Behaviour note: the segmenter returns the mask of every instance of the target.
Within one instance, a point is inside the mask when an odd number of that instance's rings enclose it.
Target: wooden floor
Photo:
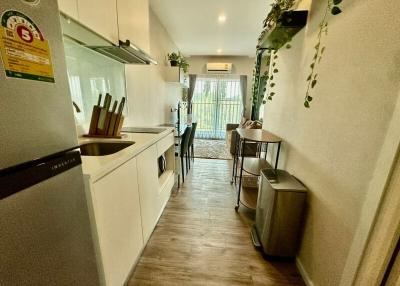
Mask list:
[[[234,210],[236,196],[234,188],[230,184],[231,161],[223,160],[197,159],[182,188],[171,197],[160,220],[149,241],[128,284],[129,285],[161,285],[165,286],[206,285],[304,285],[302,280],[293,262],[269,262],[263,259],[260,253],[253,247],[250,236],[250,229],[254,214],[241,207],[238,214]]]

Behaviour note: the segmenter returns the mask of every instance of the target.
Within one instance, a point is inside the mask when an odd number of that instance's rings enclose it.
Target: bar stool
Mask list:
[[[192,159],[194,165],[194,140],[197,126],[197,122],[193,122],[192,125],[192,130],[189,139],[189,158],[193,158]],[[190,159],[189,161],[189,169],[190,167]]]
[[[179,156],[181,160],[182,180],[182,184],[184,181],[185,170],[184,167],[184,158],[186,155],[186,172],[188,169],[188,163],[187,159],[188,159],[189,140],[192,129],[192,127],[186,127],[185,131],[184,132],[181,137],[180,147],[179,150],[179,154],[175,152],[175,156]]]

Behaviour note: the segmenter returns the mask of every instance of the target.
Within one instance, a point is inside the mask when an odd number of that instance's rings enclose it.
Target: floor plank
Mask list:
[[[208,285],[212,286],[237,285],[263,286],[304,285],[294,263],[290,261],[268,261],[253,247],[250,236],[250,230],[255,214],[242,207],[237,214],[234,210],[236,195],[235,189],[230,185],[231,161],[223,160],[196,159],[194,165],[190,171],[182,188],[172,195],[129,281],[128,286],[140,285],[165,286],[173,285],[186,286]]]

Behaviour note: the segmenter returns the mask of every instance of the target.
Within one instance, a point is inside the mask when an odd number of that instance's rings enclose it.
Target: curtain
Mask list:
[[[196,83],[197,75],[193,74],[190,74],[189,77],[189,81],[188,98],[188,114],[192,114],[192,101],[195,88]]]
[[[243,108],[243,115],[241,116],[245,117],[246,111],[247,92],[247,76],[245,75],[240,75],[240,85],[241,93]]]

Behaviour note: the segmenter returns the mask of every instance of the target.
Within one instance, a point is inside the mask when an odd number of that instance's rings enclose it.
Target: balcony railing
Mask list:
[[[196,138],[219,139],[224,139],[226,135],[226,124],[239,122],[241,117],[242,111],[242,106],[239,102],[224,101],[215,103],[193,103],[193,115],[198,124],[196,131]]]
[[[236,123],[240,121],[243,109],[240,91],[240,82],[237,78],[233,78],[228,76],[222,77],[223,76],[209,77],[205,76],[200,78],[197,80],[192,102],[192,109],[193,117],[197,122],[196,138],[219,139],[224,139],[226,134],[226,123]]]

